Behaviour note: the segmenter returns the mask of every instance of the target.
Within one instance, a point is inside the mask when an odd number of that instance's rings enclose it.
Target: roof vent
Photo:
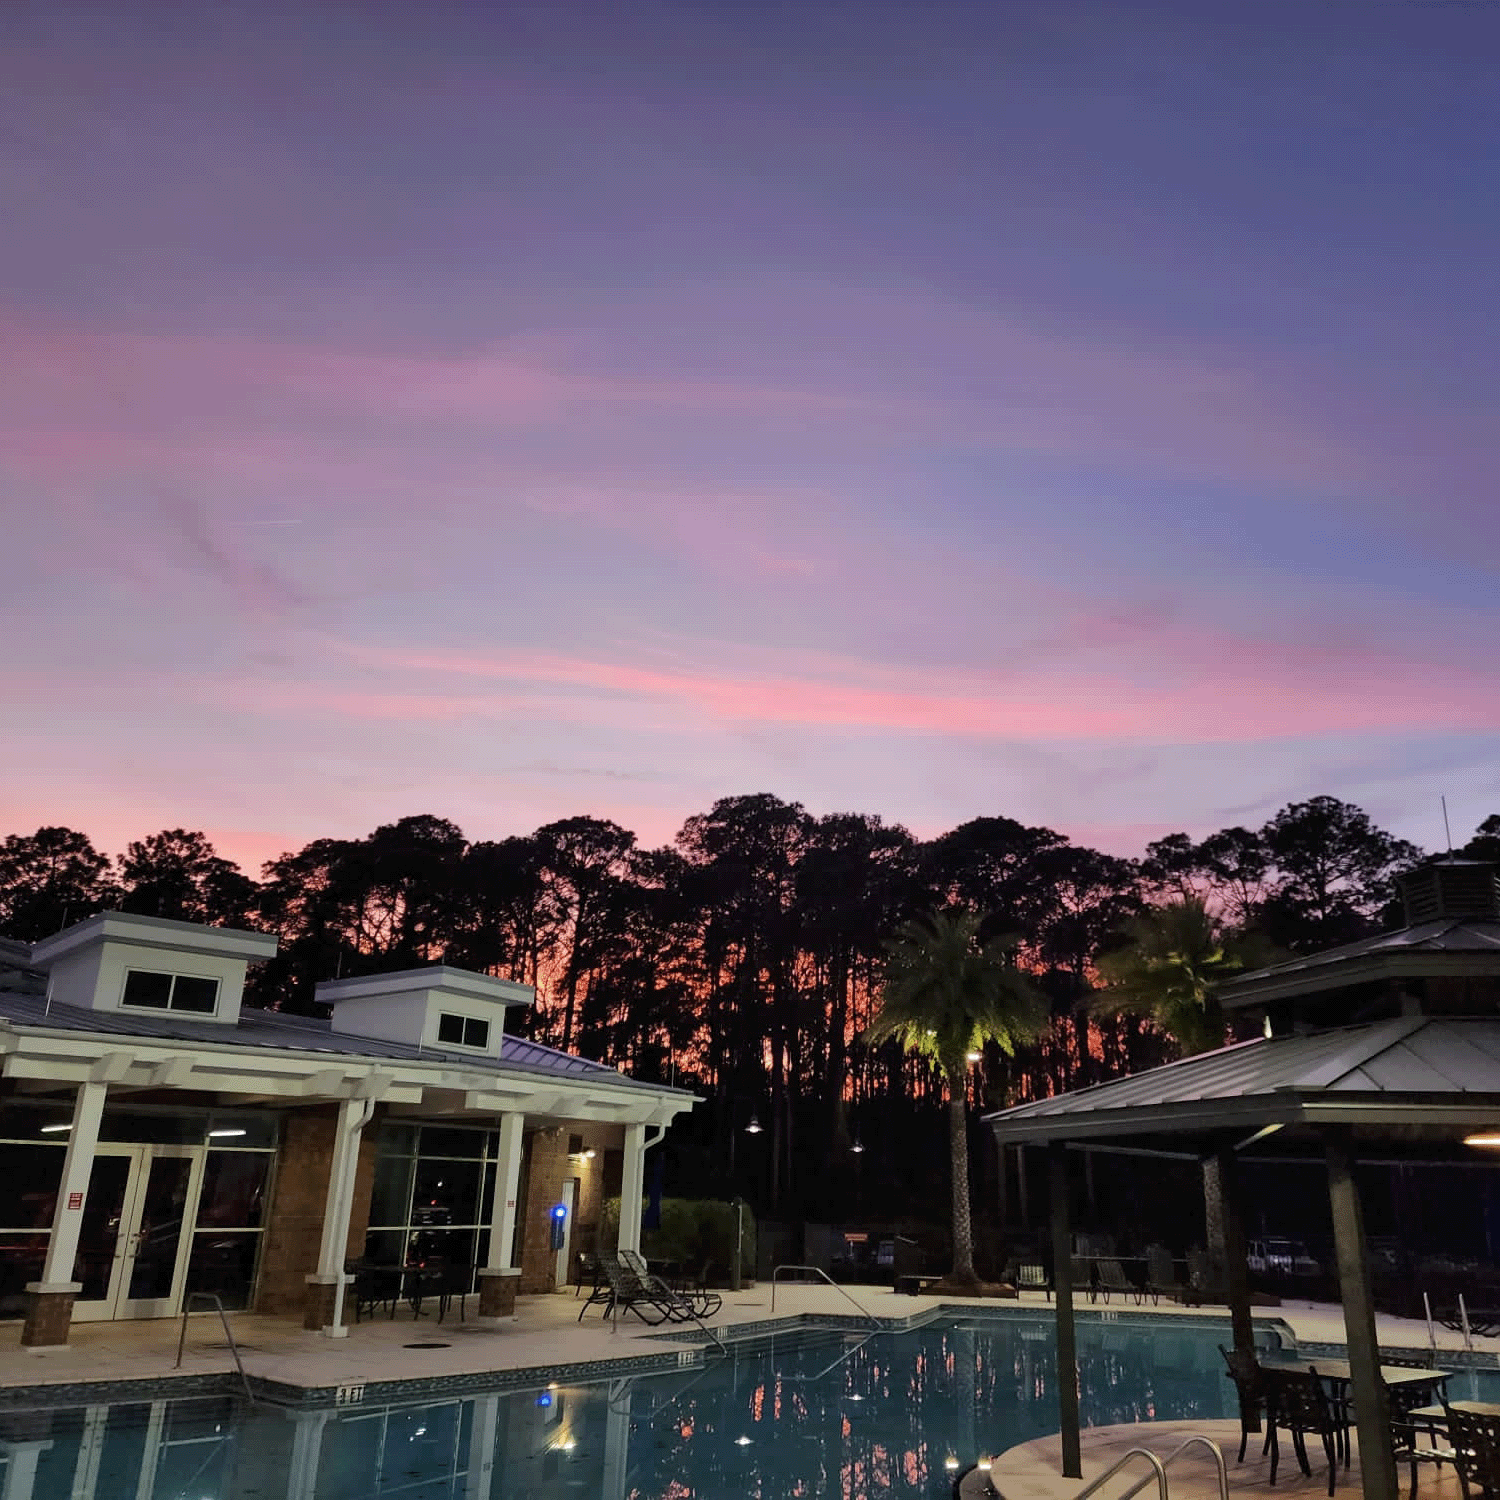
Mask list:
[[[1448,859],[1429,863],[1399,879],[1407,927],[1442,920],[1481,920],[1500,921],[1500,883],[1493,864],[1483,861]]]

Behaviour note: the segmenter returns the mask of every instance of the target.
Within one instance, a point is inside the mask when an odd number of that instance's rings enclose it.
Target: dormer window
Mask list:
[[[120,1003],[127,1007],[208,1015],[214,1014],[218,1003],[219,981],[214,978],[128,969]]]
[[[438,1041],[443,1044],[483,1050],[488,1047],[489,1040],[490,1022],[486,1019],[449,1013],[440,1013],[438,1024]]]

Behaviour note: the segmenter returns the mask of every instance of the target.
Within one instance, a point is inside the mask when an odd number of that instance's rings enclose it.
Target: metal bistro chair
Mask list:
[[[1473,1500],[1476,1493],[1485,1500],[1500,1500],[1500,1416],[1465,1410],[1462,1405],[1451,1406],[1444,1402],[1449,1434],[1464,1500]]]
[[[1267,1406],[1265,1385],[1260,1365],[1253,1354],[1228,1350],[1222,1344],[1218,1346],[1227,1368],[1227,1376],[1235,1385],[1240,1409],[1241,1437],[1237,1461],[1243,1463],[1249,1434],[1264,1429],[1263,1455],[1270,1450],[1271,1434],[1269,1421],[1262,1422]]]
[[[1305,1443],[1306,1434],[1320,1437],[1329,1467],[1328,1492],[1330,1499],[1334,1495],[1340,1453],[1347,1438],[1343,1414],[1329,1400],[1323,1384],[1314,1367],[1305,1372],[1262,1368],[1267,1406],[1270,1454],[1270,1484],[1275,1485],[1279,1458],[1279,1434],[1282,1429],[1291,1435],[1295,1454],[1304,1476],[1312,1474]]]

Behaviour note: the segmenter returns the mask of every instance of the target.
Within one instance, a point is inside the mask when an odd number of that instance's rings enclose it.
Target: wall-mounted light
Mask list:
[[[850,1148],[852,1153],[859,1154],[864,1152],[865,1148],[857,1132],[856,1137]]]
[[[761,1133],[763,1128],[758,1120],[757,1114],[753,1112],[750,1120],[745,1128],[746,1133],[754,1134]]]

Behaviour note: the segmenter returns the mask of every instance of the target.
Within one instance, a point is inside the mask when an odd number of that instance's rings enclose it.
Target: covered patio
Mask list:
[[[1195,1158],[1203,1164],[1210,1253],[1219,1268],[1238,1353],[1254,1356],[1240,1178],[1243,1162],[1321,1162],[1326,1173],[1364,1493],[1368,1500],[1395,1500],[1399,1489],[1387,1428],[1367,1241],[1355,1167],[1363,1156],[1417,1166],[1481,1161],[1500,1128],[1500,883],[1491,864],[1449,858],[1417,869],[1400,882],[1407,924],[1396,931],[1244,975],[1220,992],[1225,1009],[1262,1024],[1263,1036],[1099,1086],[1002,1110],[987,1117],[999,1145],[1045,1145],[1048,1150],[1059,1369],[1076,1368],[1068,1152],[1085,1149]],[[1062,1474],[1081,1476],[1076,1378],[1058,1381]]]

